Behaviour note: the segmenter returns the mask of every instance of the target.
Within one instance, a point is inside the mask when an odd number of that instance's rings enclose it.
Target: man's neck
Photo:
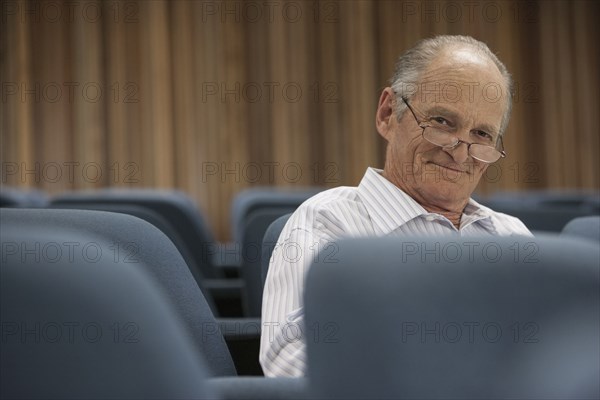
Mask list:
[[[427,212],[440,214],[446,218],[458,229],[460,228],[460,224],[462,213],[468,202],[468,199],[460,204],[455,204],[455,206],[450,208],[443,208],[429,202],[418,193],[416,192],[412,192],[409,187],[407,187],[401,179],[396,180],[387,174],[385,170],[384,170],[381,175],[407,194],[423,207]]]
[[[436,213],[441,215],[448,219],[458,230],[460,227],[460,223],[462,215],[462,209],[460,212],[456,212],[440,209],[436,207],[430,207],[421,203],[421,206],[431,213]]]

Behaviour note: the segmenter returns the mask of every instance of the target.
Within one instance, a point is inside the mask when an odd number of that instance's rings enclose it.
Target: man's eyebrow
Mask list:
[[[423,111],[427,117],[440,116],[448,118],[455,122],[455,121],[460,120],[459,114],[445,107],[436,105],[428,109]],[[481,130],[494,135],[498,136],[498,130],[493,124],[485,123],[479,123],[475,129]]]
[[[448,117],[454,120],[458,119],[459,117],[458,113],[441,106],[432,106],[432,107],[424,111],[428,117],[437,116],[441,116]]]

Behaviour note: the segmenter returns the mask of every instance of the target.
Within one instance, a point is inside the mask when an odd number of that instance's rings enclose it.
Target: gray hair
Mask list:
[[[415,92],[422,74],[433,60],[444,50],[454,46],[467,47],[488,58],[495,64],[505,80],[507,92],[507,108],[502,120],[499,134],[503,135],[509,122],[512,106],[513,80],[506,67],[488,47],[485,43],[468,36],[455,36],[445,35],[426,39],[420,41],[412,48],[408,50],[400,56],[396,64],[394,74],[390,81],[391,86],[396,95],[397,112],[399,120],[406,109],[402,97],[410,98]]]

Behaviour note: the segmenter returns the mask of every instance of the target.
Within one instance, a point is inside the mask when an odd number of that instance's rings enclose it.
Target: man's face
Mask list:
[[[448,210],[462,209],[476,187],[488,164],[478,161],[470,156],[466,144],[462,143],[452,149],[445,149],[431,143],[423,138],[421,128],[410,110],[406,110],[398,122],[396,112],[388,113],[398,108],[393,92],[388,87],[381,96],[377,118],[377,128],[388,142],[384,175],[423,205]],[[495,144],[506,107],[505,81],[495,65],[490,61],[467,50],[455,50],[437,58],[429,67],[421,79],[421,83],[409,101],[420,122],[435,122],[446,126],[453,136],[468,143],[479,142],[489,133],[491,146]]]

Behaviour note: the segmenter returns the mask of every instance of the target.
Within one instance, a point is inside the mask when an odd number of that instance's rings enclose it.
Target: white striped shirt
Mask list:
[[[386,236],[445,235],[449,234],[474,236],[485,235],[532,235],[523,223],[515,217],[493,211],[470,199],[461,216],[460,229],[456,229],[450,220],[439,214],[429,212],[408,195],[381,175],[381,170],[368,168],[358,187],[339,187],[322,192],[303,203],[290,218],[282,231],[272,256],[263,294],[260,360],[265,376],[301,376],[305,374],[306,358],[303,330],[303,310],[302,303],[305,276],[317,252],[322,251],[319,257],[326,257],[328,244],[342,237],[375,236]]]

